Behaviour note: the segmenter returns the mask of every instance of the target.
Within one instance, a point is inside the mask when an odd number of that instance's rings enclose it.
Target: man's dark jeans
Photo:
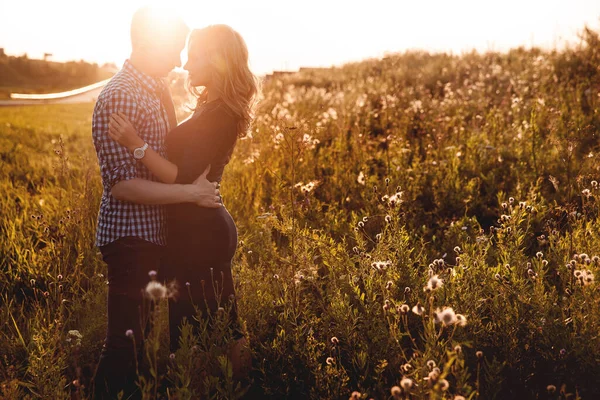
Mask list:
[[[94,379],[94,399],[114,399],[122,389],[126,398],[136,398],[136,381],[134,339],[139,360],[142,353],[143,338],[150,328],[148,321],[150,302],[144,295],[145,288],[150,279],[149,272],[158,270],[162,253],[162,247],[136,237],[124,237],[100,248],[104,260],[108,267],[108,323],[106,337]],[[125,334],[129,330],[133,332],[133,339]]]

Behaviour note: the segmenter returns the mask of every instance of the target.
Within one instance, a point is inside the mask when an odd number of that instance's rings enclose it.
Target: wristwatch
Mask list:
[[[144,145],[135,149],[134,150],[133,155],[136,160],[138,160],[142,159],[145,155],[145,150],[149,147],[148,143],[144,143]]]

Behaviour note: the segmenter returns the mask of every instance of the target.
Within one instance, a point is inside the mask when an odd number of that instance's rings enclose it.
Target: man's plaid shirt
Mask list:
[[[92,135],[100,166],[103,186],[103,191],[97,224],[96,245],[101,246],[108,244],[121,237],[130,236],[138,237],[159,245],[166,245],[165,211],[163,206],[136,204],[118,200],[111,196],[111,188],[120,181],[136,178],[156,181],[157,179],[142,163],[134,159],[130,151],[111,139],[108,134],[110,117],[112,113],[123,112],[134,126],[141,138],[162,156],[166,157],[164,140],[169,128],[168,115],[160,100],[160,92],[165,89],[164,83],[139,71],[127,60],[122,69],[112,78],[99,95],[93,114],[92,125]]]

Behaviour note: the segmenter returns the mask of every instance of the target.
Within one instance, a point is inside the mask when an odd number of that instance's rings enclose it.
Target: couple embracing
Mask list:
[[[222,307],[230,311],[229,322],[235,341],[231,354],[234,371],[249,363],[247,343],[238,323],[231,265],[237,242],[237,231],[234,221],[223,204],[218,187],[237,140],[245,135],[251,123],[258,88],[256,78],[249,69],[247,47],[239,33],[225,25],[214,25],[190,31],[182,19],[157,14],[156,10],[146,7],[135,12],[131,25],[131,56],[98,97],[92,121],[92,134],[102,176],[103,190],[98,218],[96,243],[108,268],[108,322],[106,338],[94,379],[94,399],[113,399],[123,389],[127,396],[135,375],[134,343],[141,348],[143,341],[144,289],[151,278],[163,281],[176,281],[181,295],[169,299],[170,348],[173,353],[178,347],[182,319],[198,326],[194,307],[199,307],[204,317]],[[184,67],[189,73],[189,87],[197,100],[192,116],[178,125],[170,90],[163,80],[172,69],[181,65],[180,55],[187,42],[188,61]]]

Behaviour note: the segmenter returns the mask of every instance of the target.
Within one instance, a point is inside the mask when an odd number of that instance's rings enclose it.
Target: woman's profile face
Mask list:
[[[200,48],[194,48],[190,43],[190,49],[188,52],[188,60],[184,67],[184,69],[188,71],[188,78],[192,86],[206,86],[210,84],[210,75],[211,77],[210,69],[211,67],[206,53]]]

